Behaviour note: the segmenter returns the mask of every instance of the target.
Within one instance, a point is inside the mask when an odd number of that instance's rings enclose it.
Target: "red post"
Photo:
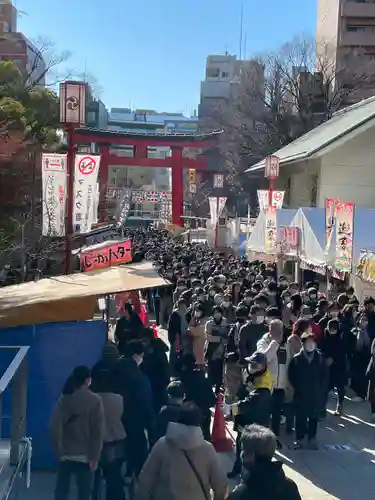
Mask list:
[[[183,227],[183,159],[183,148],[179,147],[173,147],[172,150],[172,175],[171,173],[172,181],[172,223],[178,226]]]
[[[215,248],[217,249],[219,246],[219,197],[216,197],[216,218],[215,235]]]
[[[268,204],[269,208],[272,208],[273,204],[272,202],[273,200],[274,181],[274,180],[275,179],[270,177],[269,180],[269,195]]]
[[[65,270],[66,274],[70,274],[72,271],[72,249],[73,225],[74,189],[74,171],[75,155],[74,132],[74,125],[68,125],[66,130],[68,143],[67,162],[67,175],[68,179],[67,194],[67,212],[65,228]]]
[[[105,222],[107,218],[107,191],[109,175],[109,161],[110,149],[108,144],[100,144],[100,153],[101,157],[100,161],[99,180],[99,222]]]

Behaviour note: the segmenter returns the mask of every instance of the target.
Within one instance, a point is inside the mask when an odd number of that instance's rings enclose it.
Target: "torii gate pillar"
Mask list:
[[[171,170],[172,198],[172,221],[173,225],[183,227],[183,182],[183,147],[172,147],[172,166]]]

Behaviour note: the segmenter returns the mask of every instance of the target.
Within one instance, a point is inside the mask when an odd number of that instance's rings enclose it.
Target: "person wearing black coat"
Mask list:
[[[244,472],[241,483],[228,496],[226,500],[302,500],[297,486],[292,479],[286,477],[282,467],[282,463],[273,459],[274,454],[276,450],[276,437],[270,429],[254,424],[249,426],[245,427],[241,440],[242,452],[242,463]]]
[[[169,423],[172,422],[178,423],[179,421],[181,406],[183,404],[185,393],[183,385],[181,381],[174,380],[168,385],[167,390],[168,400],[167,404],[162,407],[159,413],[156,418],[155,425],[155,441],[165,436]]]
[[[161,338],[154,338],[154,333],[152,328],[146,328],[144,331],[143,341],[145,345],[145,352],[142,364],[140,366],[141,371],[147,376],[151,384],[154,408],[155,414],[159,413],[160,409],[167,401],[167,395],[166,390],[170,380],[170,368],[167,356],[169,348]]]
[[[338,399],[335,414],[339,416],[343,414],[343,404],[345,396],[345,388],[347,381],[347,348],[345,344],[345,336],[340,332],[338,320],[330,320],[325,331],[319,347],[320,348],[328,368],[328,379],[326,403],[327,401],[329,391],[336,388]]]
[[[311,449],[317,449],[316,435],[318,424],[318,418],[321,413],[325,403],[328,372],[327,366],[322,354],[317,349],[314,336],[310,330],[301,336],[302,350],[293,357],[289,365],[288,372],[289,380],[294,390],[294,397],[293,401],[296,417],[296,449],[300,449],[305,445],[304,440],[307,435],[308,445]]]
[[[148,377],[143,374],[139,367],[143,360],[145,347],[142,341],[133,341],[124,345],[120,344],[119,347],[120,351],[123,355],[119,360],[113,370],[113,379],[115,392],[122,395],[124,403],[124,411],[122,419],[127,436],[127,447],[129,451],[129,472],[134,473],[137,478],[148,455],[149,447],[145,434],[146,429],[151,442],[153,438],[154,412],[151,386]]]
[[[204,372],[196,369],[196,360],[194,354],[190,353],[180,358],[178,365],[178,369],[179,377],[183,385],[185,393],[185,400],[196,404],[202,412],[203,418],[201,427],[205,440],[210,441],[211,437],[210,429],[211,419],[211,408],[215,406],[216,402],[216,398],[211,385]]]
[[[144,326],[140,318],[136,312],[132,308],[131,304],[127,303],[124,308],[124,314],[117,322],[114,335],[115,339],[123,344],[132,340],[139,339],[141,338],[143,334]]]

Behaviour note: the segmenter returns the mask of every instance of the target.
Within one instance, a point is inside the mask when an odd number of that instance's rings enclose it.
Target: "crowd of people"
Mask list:
[[[184,243],[163,231],[130,230],[135,258],[152,260],[155,269],[172,284],[142,292],[150,312],[155,313],[156,324],[168,330],[168,345],[149,328],[145,327],[130,303],[125,306],[123,315],[117,322],[113,341],[109,340],[98,363],[90,370],[86,367],[77,367],[67,381],[51,421],[52,441],[60,463],[55,494],[56,500],[68,499],[70,475],[76,475],[80,499],[98,498],[102,477],[106,483],[107,500],[124,499],[124,462],[127,476],[137,478],[136,500],[181,498],[207,500],[213,491],[214,500],[224,500],[227,496],[227,481],[211,442],[211,412],[221,391],[226,395],[222,409],[227,419],[233,419],[237,432],[236,451],[237,457],[229,478],[242,475],[242,483],[228,498],[237,500],[259,498],[292,500],[300,498],[296,485],[285,477],[280,463],[273,459],[274,451],[283,447],[284,434],[294,435],[294,448],[318,449],[317,433],[319,420],[324,419],[330,392],[334,390],[337,398],[336,415],[342,415],[347,388],[351,387],[357,401],[369,399],[372,418],[375,418],[375,301],[371,296],[359,304],[352,287],[347,287],[331,301],[319,291],[319,284],[312,281],[303,285],[277,274],[276,266],[258,261],[250,262],[230,254],[217,253],[205,245]],[[96,479],[92,493],[91,480],[93,473]]]

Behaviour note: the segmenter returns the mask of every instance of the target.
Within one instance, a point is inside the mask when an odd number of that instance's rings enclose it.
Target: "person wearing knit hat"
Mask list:
[[[314,450],[318,448],[316,437],[319,417],[325,402],[328,372],[326,363],[322,355],[317,349],[315,338],[310,329],[301,335],[302,348],[300,352],[292,358],[288,370],[289,379],[294,391],[294,397],[293,399],[296,417],[296,427],[295,425],[296,437],[295,448],[300,449],[306,446]]]

